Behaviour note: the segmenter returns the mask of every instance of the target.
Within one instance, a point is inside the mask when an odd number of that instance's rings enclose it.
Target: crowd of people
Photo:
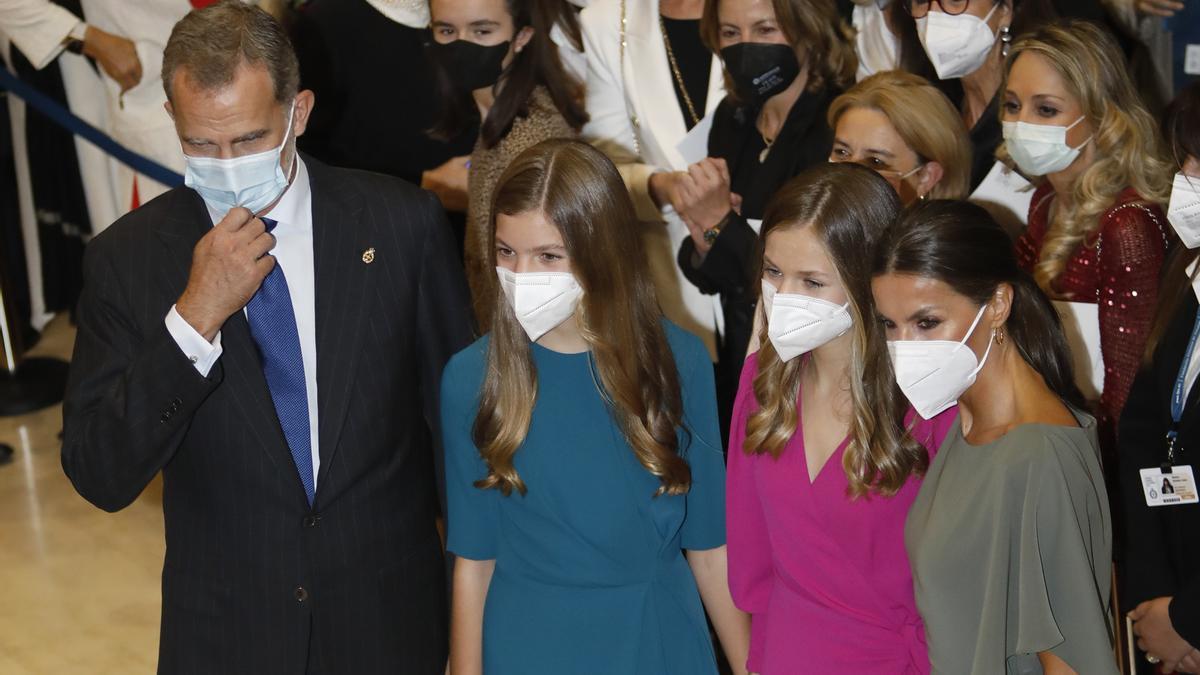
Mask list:
[[[1200,371],[1200,83],[1139,77],[1140,28],[1098,3],[1057,0],[310,0],[281,21],[249,2],[223,0],[183,14],[156,60],[185,183],[139,206],[88,243],[64,422],[63,467],[80,494],[104,510],[122,509],[162,473],[166,534],[161,672],[783,674],[1200,673],[1200,500],[1191,463],[1200,423],[1194,383]],[[368,85],[349,73],[399,53],[406,59]],[[1141,14],[1184,11],[1157,2]]]

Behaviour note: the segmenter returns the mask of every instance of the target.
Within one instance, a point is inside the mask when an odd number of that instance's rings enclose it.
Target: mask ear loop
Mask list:
[[[296,108],[296,99],[294,98],[290,108],[287,126],[279,150],[281,154],[285,151],[288,138],[292,135],[294,119],[294,115]],[[289,188],[295,176],[297,166],[298,154],[298,149],[294,146],[292,152],[292,158],[288,169],[284,176]],[[255,214],[255,217],[261,217],[270,211],[268,209]]]
[[[1064,131],[1064,142],[1065,140],[1065,131],[1068,131],[1084,120],[1085,116],[1081,114],[1079,118],[1066,127]],[[1088,144],[1094,137],[1094,133],[1093,133],[1077,146],[1071,149],[1076,150],[1080,150]]]
[[[971,371],[969,377],[974,378],[984,366],[990,354],[991,348],[995,341],[994,332],[989,338],[988,344],[984,355],[979,361],[978,365]],[[970,338],[981,319],[987,306],[985,303],[981,308],[970,328],[967,334],[960,343],[961,347],[966,347],[966,341]]]

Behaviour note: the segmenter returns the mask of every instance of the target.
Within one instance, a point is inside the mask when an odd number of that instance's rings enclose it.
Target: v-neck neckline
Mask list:
[[[804,474],[808,479],[809,486],[814,487],[825,473],[827,468],[835,458],[843,455],[850,439],[848,432],[818,469],[814,476],[811,472],[808,459],[808,444],[804,436],[804,402],[803,387],[801,383],[797,398],[799,426],[797,430],[799,436],[801,453],[804,465]]]

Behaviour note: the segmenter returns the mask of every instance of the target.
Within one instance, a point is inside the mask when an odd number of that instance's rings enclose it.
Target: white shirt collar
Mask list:
[[[281,225],[311,229],[312,221],[308,214],[311,214],[311,189],[309,175],[303,160],[297,152],[296,159],[296,174],[291,184],[273,208],[262,216],[274,219]],[[215,211],[206,204],[211,219],[214,224],[220,221],[227,214]]]

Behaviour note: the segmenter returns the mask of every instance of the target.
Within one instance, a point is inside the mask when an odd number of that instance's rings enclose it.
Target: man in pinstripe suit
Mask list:
[[[187,182],[118,221],[88,246],[75,352],[64,410],[63,467],[81,496],[112,512],[130,504],[161,470],[166,541],[159,671],[168,674],[441,673],[447,647],[444,565],[436,524],[437,387],[443,363],[471,339],[467,293],[448,226],[434,196],[393,178],[326,167],[294,150],[314,104],[313,93],[299,90],[295,55],[280,25],[259,9],[229,0],[190,14],[176,26],[164,54],[162,79],[188,164]]]

